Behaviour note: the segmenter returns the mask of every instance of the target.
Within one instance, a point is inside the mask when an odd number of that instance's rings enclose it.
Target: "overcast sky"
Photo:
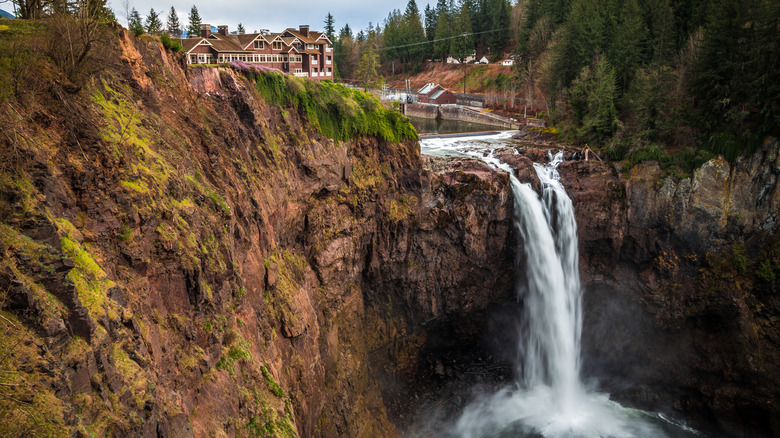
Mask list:
[[[188,16],[193,4],[197,7],[203,23],[214,25],[227,24],[230,31],[236,30],[237,24],[242,23],[248,33],[261,29],[268,29],[273,32],[279,32],[289,27],[297,27],[302,24],[309,24],[312,30],[323,31],[324,21],[329,11],[335,19],[335,28],[337,33],[347,22],[356,34],[359,29],[367,29],[369,22],[383,23],[392,9],[404,10],[408,0],[375,1],[371,0],[337,0],[323,1],[301,0],[284,1],[216,0],[130,0],[130,4],[145,18],[152,7],[162,16],[163,25],[172,5],[176,10],[180,20],[185,27],[188,22]],[[124,0],[109,0],[109,4],[115,12],[118,21],[126,27],[126,20],[124,10]],[[422,11],[427,3],[417,0],[418,7]]]

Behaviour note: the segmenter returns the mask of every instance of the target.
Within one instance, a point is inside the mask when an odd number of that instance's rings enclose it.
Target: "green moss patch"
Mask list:
[[[318,82],[292,76],[287,76],[274,72],[262,72],[252,71],[245,73],[256,85],[257,90],[269,104],[295,108],[299,113],[307,118],[310,124],[323,135],[331,139],[344,141],[361,136],[371,136],[394,142],[417,138],[417,134],[408,119],[397,111],[383,107],[377,99],[369,94],[327,81]]]

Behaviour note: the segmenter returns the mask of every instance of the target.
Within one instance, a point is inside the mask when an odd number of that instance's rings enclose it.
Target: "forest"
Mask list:
[[[512,90],[521,105],[544,108],[545,118],[566,141],[598,147],[612,159],[653,160],[690,169],[714,154],[723,154],[731,160],[760,146],[767,136],[778,136],[780,129],[780,3],[775,0],[647,0],[520,0],[513,4],[507,0],[442,0],[421,10],[415,0],[410,0],[404,11],[392,10],[381,25],[372,25],[355,33],[346,23],[336,35],[336,21],[330,13],[323,24],[334,43],[340,78],[378,85],[384,78],[403,71],[417,72],[450,56],[461,60],[474,51],[478,59],[486,55],[493,63],[510,56],[515,60],[510,77],[495,82],[497,87]],[[370,71],[372,64],[379,67],[375,75]]]

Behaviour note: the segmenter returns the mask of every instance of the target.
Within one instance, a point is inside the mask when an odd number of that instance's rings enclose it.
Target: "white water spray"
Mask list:
[[[517,366],[517,380],[513,386],[505,388],[466,407],[454,427],[454,434],[464,437],[524,436],[563,437],[665,437],[665,433],[658,425],[664,419],[658,415],[623,407],[609,400],[606,394],[586,390],[580,379],[580,344],[582,320],[582,293],[579,279],[577,229],[572,203],[560,181],[557,167],[563,160],[562,152],[553,157],[549,165],[533,164],[543,187],[541,198],[530,185],[519,182],[509,167],[491,154],[484,155],[485,145],[491,151],[507,137],[499,134],[495,139],[500,142],[491,146],[488,138],[425,141],[422,148],[425,153],[466,155],[481,159],[491,165],[509,172],[515,203],[515,224],[521,236],[525,260],[525,279],[516,286],[519,301],[523,305]]]

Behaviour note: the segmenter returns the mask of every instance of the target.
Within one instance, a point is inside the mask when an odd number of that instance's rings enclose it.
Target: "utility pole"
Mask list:
[[[464,38],[464,58],[462,58],[462,61],[464,65],[464,74],[463,85],[464,89],[463,93],[466,94],[466,65],[465,67],[466,62],[465,61],[467,57],[468,56],[466,52],[467,50],[467,45],[466,40],[467,36],[464,32],[463,36]]]

